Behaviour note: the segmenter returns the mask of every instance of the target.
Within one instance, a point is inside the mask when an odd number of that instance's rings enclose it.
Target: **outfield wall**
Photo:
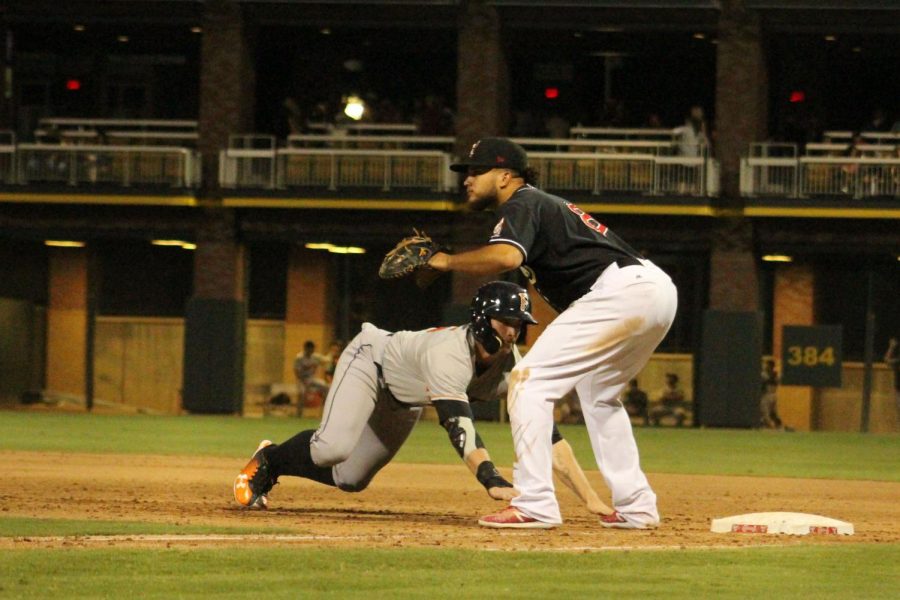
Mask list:
[[[100,317],[96,327],[95,392],[97,401],[170,414],[180,413],[184,324],[182,319]],[[826,388],[815,390],[812,414],[806,419],[793,416],[790,404],[796,391],[806,389],[793,386],[779,388],[779,401],[786,424],[799,430],[858,431],[860,426],[863,368],[862,363],[844,363],[842,388]],[[250,320],[247,325],[247,354],[245,362],[245,410],[250,413],[258,402],[264,401],[272,384],[293,383],[284,381],[284,365],[292,359],[294,352],[285,347],[286,326],[282,321]],[[687,398],[693,398],[693,356],[689,354],[656,354],[638,377],[640,386],[654,401],[663,385],[665,373],[677,373]],[[897,419],[890,371],[881,362],[874,366],[869,430],[875,433],[898,432]],[[327,340],[315,340],[322,348]]]

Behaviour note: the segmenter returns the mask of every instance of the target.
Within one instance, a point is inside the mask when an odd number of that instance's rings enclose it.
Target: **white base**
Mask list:
[[[854,535],[854,526],[850,523],[818,515],[792,512],[767,512],[739,515],[717,519],[713,519],[710,531],[716,533],[757,533],[801,535],[815,534],[820,535]]]

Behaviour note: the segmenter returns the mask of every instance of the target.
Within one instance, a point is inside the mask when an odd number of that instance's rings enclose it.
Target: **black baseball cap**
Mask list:
[[[525,150],[518,144],[506,138],[492,137],[485,137],[474,143],[465,159],[450,166],[451,170],[455,172],[465,172],[471,167],[505,168],[517,171],[521,173],[527,169],[527,155]]]

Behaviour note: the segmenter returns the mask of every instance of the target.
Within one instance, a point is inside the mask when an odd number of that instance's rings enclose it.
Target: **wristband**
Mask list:
[[[489,460],[485,460],[478,465],[476,476],[479,482],[488,490],[493,487],[513,487],[498,471],[493,463]]]

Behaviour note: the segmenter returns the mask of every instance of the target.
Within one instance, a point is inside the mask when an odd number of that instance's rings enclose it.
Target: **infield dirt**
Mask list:
[[[210,457],[14,452],[0,452],[0,462],[15,469],[7,473],[0,497],[0,516],[138,522],[174,524],[173,533],[185,525],[241,528],[249,533],[277,530],[285,534],[260,536],[252,543],[353,547],[438,547],[475,549],[585,551],[608,549],[655,549],[849,543],[900,543],[900,483],[781,478],[648,474],[657,495],[663,522],[659,529],[648,531],[605,530],[569,490],[556,485],[565,523],[555,530],[500,531],[481,528],[476,523],[478,517],[504,507],[491,500],[462,465],[389,464],[364,492],[353,494],[287,476],[271,491],[269,511],[241,509],[232,498],[232,481],[245,461]],[[818,514],[854,523],[855,536],[798,536],[755,534],[714,534],[709,531],[711,519],[739,513],[785,511]],[[136,546],[181,544],[196,545],[247,543],[247,535],[129,536],[104,537],[0,538],[0,548],[112,544]],[[605,501],[609,497],[598,471],[590,471],[587,476]]]

